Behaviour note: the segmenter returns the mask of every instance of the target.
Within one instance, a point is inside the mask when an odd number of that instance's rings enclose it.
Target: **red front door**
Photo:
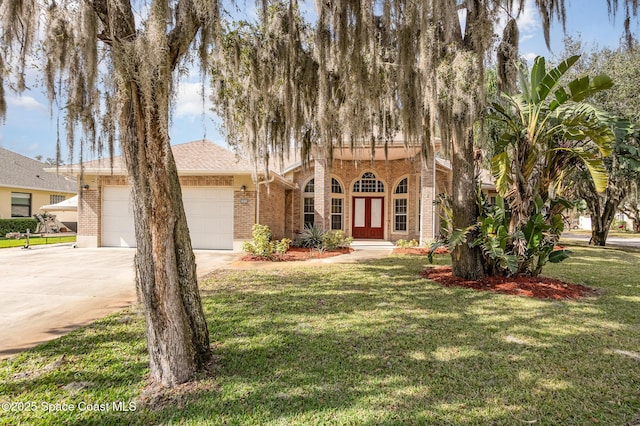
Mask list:
[[[384,221],[384,201],[383,197],[353,197],[353,219],[352,234],[354,238],[367,239],[384,239],[383,225]]]

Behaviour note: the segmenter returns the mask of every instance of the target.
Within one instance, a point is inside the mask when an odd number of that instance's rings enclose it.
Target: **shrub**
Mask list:
[[[289,248],[291,241],[290,239],[285,238],[279,241],[272,241],[272,233],[270,229],[267,225],[254,224],[252,228],[252,234],[253,240],[244,242],[242,247],[243,251],[255,256],[270,259],[274,258],[274,254],[284,254]]]
[[[543,202],[539,196],[533,201],[531,211],[525,224],[511,230],[511,210],[502,197],[498,196],[495,205],[488,204],[484,194],[478,192],[476,201],[480,212],[477,223],[465,229],[451,229],[451,209],[447,199],[441,198],[441,203],[446,216],[443,221],[447,226],[444,232],[444,237],[432,244],[428,260],[433,261],[433,255],[439,247],[445,246],[452,252],[459,244],[467,244],[472,247],[480,247],[482,251],[484,271],[487,275],[494,276],[524,275],[535,276],[539,275],[544,265],[549,262],[557,263],[566,259],[571,252],[567,250],[556,250],[555,246],[564,228],[564,224],[561,211],[570,205],[563,198]]]
[[[291,240],[287,238],[284,238],[274,244],[274,251],[278,254],[282,254],[286,253],[289,249],[291,244]]]
[[[350,237],[346,237],[342,230],[337,230],[324,233],[321,239],[321,248],[324,250],[333,250],[341,248],[348,248],[351,244],[354,238]]]
[[[316,225],[311,226],[306,226],[303,232],[299,236],[296,242],[296,246],[314,249],[322,251],[349,247],[353,241],[353,237],[346,237],[344,232],[341,230],[326,232]]]
[[[400,239],[396,241],[395,246],[404,249],[417,247],[419,245],[418,241],[414,239],[410,240],[408,240]]]
[[[306,226],[298,238],[298,245],[301,247],[321,249],[322,245],[322,239],[325,232],[319,227],[315,225],[310,226]]]
[[[26,218],[21,218],[17,219],[0,219],[0,236],[4,236],[8,233],[20,232],[25,234],[28,228],[32,233],[35,233],[37,226],[38,222],[36,219]]]

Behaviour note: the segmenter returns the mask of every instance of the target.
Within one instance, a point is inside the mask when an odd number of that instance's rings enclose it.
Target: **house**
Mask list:
[[[45,205],[58,203],[74,196],[77,192],[77,185],[75,181],[58,174],[45,172],[46,164],[5,149],[0,147],[0,218],[4,219],[15,218],[30,218],[37,213],[42,213],[39,207]]]
[[[250,239],[253,223],[269,224],[275,238],[294,238],[305,226],[316,225],[328,230],[341,230],[357,239],[397,240],[417,239],[425,243],[439,233],[439,217],[433,202],[435,195],[451,190],[451,168],[448,161],[436,158],[428,162],[423,161],[419,147],[405,147],[401,142],[390,144],[385,155],[382,149],[377,150],[373,159],[369,148],[336,150],[331,168],[325,158],[312,158],[308,165],[294,160],[255,179],[255,171],[249,161],[210,141],[202,140],[172,146],[182,188],[185,209],[194,249],[239,249],[243,241]],[[77,243],[79,247],[97,247],[104,246],[131,247],[135,245],[134,225],[130,195],[125,169],[121,156],[84,163],[81,184]],[[80,167],[71,165],[64,172],[80,177]]]

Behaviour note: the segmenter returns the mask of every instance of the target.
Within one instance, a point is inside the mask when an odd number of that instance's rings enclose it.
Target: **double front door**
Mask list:
[[[353,238],[366,239],[384,239],[384,233],[383,228],[384,208],[383,197],[353,197],[353,221],[352,234]]]

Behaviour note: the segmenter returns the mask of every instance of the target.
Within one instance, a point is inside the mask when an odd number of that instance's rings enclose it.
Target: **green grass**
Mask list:
[[[640,293],[638,285],[640,254],[615,250],[575,247],[572,259],[545,269],[545,274],[600,289],[600,296],[578,301],[544,301],[457,288],[444,288],[418,277],[426,259],[415,256],[394,256],[362,264],[266,271],[219,271],[202,283],[203,302],[216,355],[215,375],[185,389],[164,395],[167,403],[154,410],[138,406],[136,412],[44,411],[42,403],[92,404],[135,401],[145,384],[148,372],[142,319],[132,310],[117,314],[0,363],[0,402],[35,402],[37,410],[0,412],[0,424],[264,424],[273,425],[310,424],[559,425],[625,425],[640,414],[640,329]]]
[[[29,242],[30,245],[59,244],[57,243],[72,243],[76,241],[76,236],[62,236],[60,237],[30,237]],[[26,244],[26,239],[10,239],[0,238],[0,248],[22,247]]]

